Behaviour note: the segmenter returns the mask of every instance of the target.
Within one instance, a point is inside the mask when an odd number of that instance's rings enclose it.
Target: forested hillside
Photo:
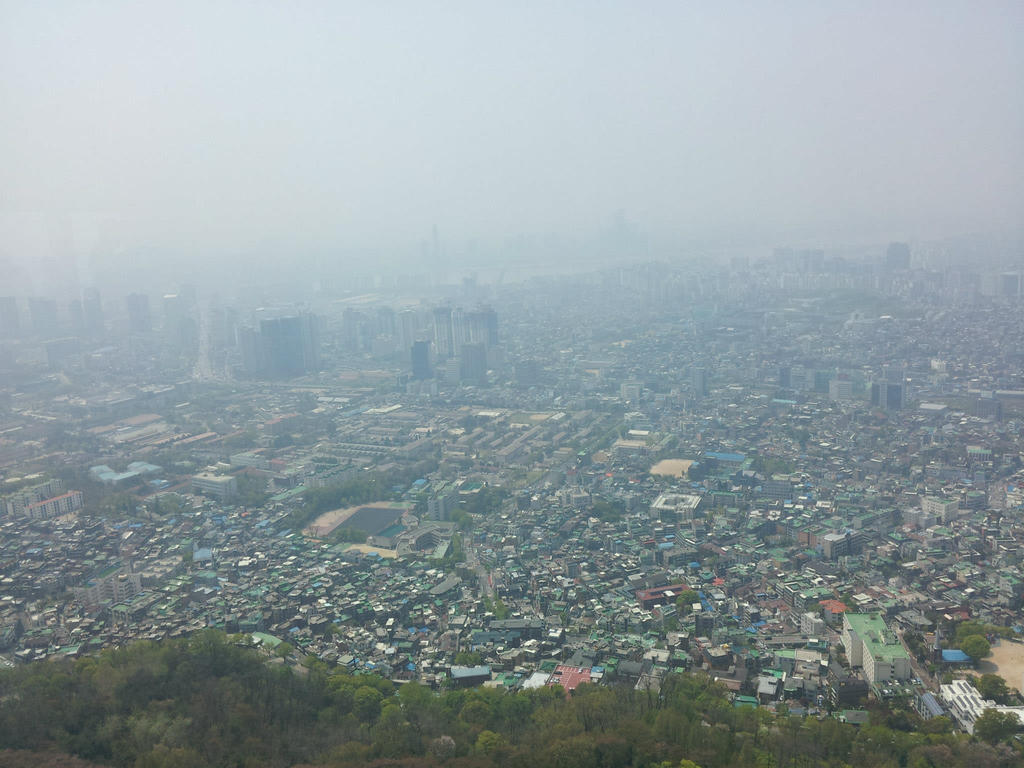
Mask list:
[[[612,768],[617,766],[790,767],[830,766],[938,768],[1024,765],[1013,743],[986,743],[950,732],[944,717],[923,725],[905,713],[872,712],[872,724],[858,728],[835,721],[774,716],[762,709],[736,708],[717,685],[701,674],[668,677],[661,694],[585,685],[568,698],[558,686],[514,694],[495,689],[448,690],[437,694],[413,682],[398,687],[380,677],[330,672],[315,662],[296,670],[275,663],[256,650],[236,646],[224,635],[210,631],[184,641],[145,643],[73,661],[30,665],[4,672],[0,678],[0,756],[0,765],[161,767],[326,765],[331,766],[556,766],[560,768]]]

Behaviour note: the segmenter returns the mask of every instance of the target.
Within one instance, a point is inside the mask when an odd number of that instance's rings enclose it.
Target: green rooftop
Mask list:
[[[889,661],[900,658],[909,660],[909,655],[897,636],[888,628],[880,615],[876,613],[860,614],[854,614],[846,613],[845,618],[849,623],[851,628],[861,639],[865,646],[865,650],[869,651],[874,658],[884,661]]]

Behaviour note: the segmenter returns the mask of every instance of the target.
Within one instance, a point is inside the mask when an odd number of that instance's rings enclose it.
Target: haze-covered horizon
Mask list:
[[[789,3],[772,7],[662,3],[450,4],[48,3],[2,2],[0,17],[0,263],[11,282],[39,284],[70,263],[83,283],[150,271],[163,273],[281,262],[289,269],[437,268],[439,262],[489,266],[617,255],[665,257],[694,247],[720,253],[761,247],[942,239],[970,231],[1020,237],[1020,202],[1024,197],[1024,49],[1024,7],[1017,3]]]

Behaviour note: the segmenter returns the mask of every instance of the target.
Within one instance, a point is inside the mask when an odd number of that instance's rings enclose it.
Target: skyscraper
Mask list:
[[[428,341],[420,340],[413,343],[411,347],[411,370],[413,379],[422,380],[432,378],[433,374],[430,363],[430,346]]]
[[[1021,295],[1021,277],[1020,273],[1014,272],[1004,272],[999,275],[998,282],[998,287],[999,293],[1002,297],[1014,299]]]
[[[319,334],[316,315],[309,314],[261,320],[260,331],[266,374],[275,378],[287,378],[302,375],[319,370]]]
[[[152,328],[152,321],[148,297],[144,294],[132,293],[125,297],[125,303],[128,316],[129,331],[132,333],[141,334],[149,333]]]
[[[908,243],[895,242],[891,242],[887,248],[885,262],[887,269],[891,271],[902,270],[906,270],[910,268],[910,251]]]
[[[311,313],[302,313],[300,317],[304,367],[307,372],[318,372],[321,368],[320,345],[320,322],[318,317]]]
[[[302,375],[305,371],[303,364],[301,338],[301,328],[296,317],[261,320],[260,328],[261,341],[265,357],[267,375],[276,378],[285,378]]]
[[[0,297],[0,337],[17,337],[20,333],[20,321],[16,297],[10,296],[7,297]]]
[[[363,349],[362,340],[365,334],[365,319],[362,313],[350,307],[343,309],[341,330],[342,345],[345,350],[351,352],[356,352]]]
[[[236,334],[237,345],[241,356],[241,368],[245,375],[252,376],[257,376],[263,373],[266,365],[262,337],[258,330],[248,327],[238,327]]]
[[[29,298],[29,310],[33,332],[41,336],[50,336],[57,332],[58,324],[57,303],[54,299],[38,297]]]
[[[498,318],[497,314],[493,308],[488,306],[481,308],[480,312],[486,333],[484,341],[490,348],[498,345],[499,341],[498,322]]]
[[[787,389],[792,388],[792,381],[791,368],[788,366],[780,366],[778,369],[778,384],[780,388]]]
[[[693,393],[695,397],[700,398],[707,397],[709,393],[708,377],[706,369],[702,367],[694,367],[691,372],[691,381]]]
[[[460,354],[460,380],[464,383],[479,386],[485,385],[487,380],[487,351],[483,342],[463,343]]]
[[[395,346],[397,338],[397,316],[393,308],[386,306],[379,306],[376,311],[375,323],[376,339],[380,340],[383,339],[394,350],[399,348]]]
[[[94,288],[90,288],[83,291],[82,303],[84,326],[86,332],[93,336],[102,336],[105,331],[104,317],[100,295],[98,290]]]
[[[434,333],[434,342],[437,353],[440,358],[445,359],[452,357],[455,353],[455,344],[454,331],[452,323],[452,311],[450,307],[444,306],[433,309]]]
[[[452,353],[455,356],[460,355],[462,345],[470,341],[468,322],[468,315],[460,308],[454,308],[451,314],[451,323],[453,344]]]
[[[416,311],[412,309],[403,309],[398,316],[398,332],[399,348],[403,350],[409,350],[415,341],[419,323]]]
[[[485,344],[488,349],[495,347],[498,343],[498,322],[497,315],[491,307],[481,307],[466,314],[467,340],[471,342],[480,342]]]
[[[79,332],[83,332],[85,328],[84,313],[81,299],[73,299],[68,305],[68,314],[72,328]]]
[[[870,390],[870,400],[872,406],[889,411],[900,410],[904,407],[905,395],[905,385],[901,382],[895,382],[887,380],[872,382]]]
[[[840,374],[829,381],[829,399],[839,401],[849,401],[852,397],[852,382],[846,374]]]
[[[163,334],[165,343],[172,348],[181,351],[197,346],[191,342],[197,337],[197,326],[191,315],[186,297],[179,294],[165,294],[162,299],[163,315]]]

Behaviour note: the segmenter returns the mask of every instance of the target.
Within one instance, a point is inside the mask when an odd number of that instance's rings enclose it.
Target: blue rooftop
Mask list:
[[[927,710],[930,716],[934,717],[942,715],[944,711],[942,707],[931,692],[925,692],[920,698],[921,703]]]
[[[959,663],[970,662],[971,659],[964,651],[957,649],[942,650],[942,660],[946,663]]]

